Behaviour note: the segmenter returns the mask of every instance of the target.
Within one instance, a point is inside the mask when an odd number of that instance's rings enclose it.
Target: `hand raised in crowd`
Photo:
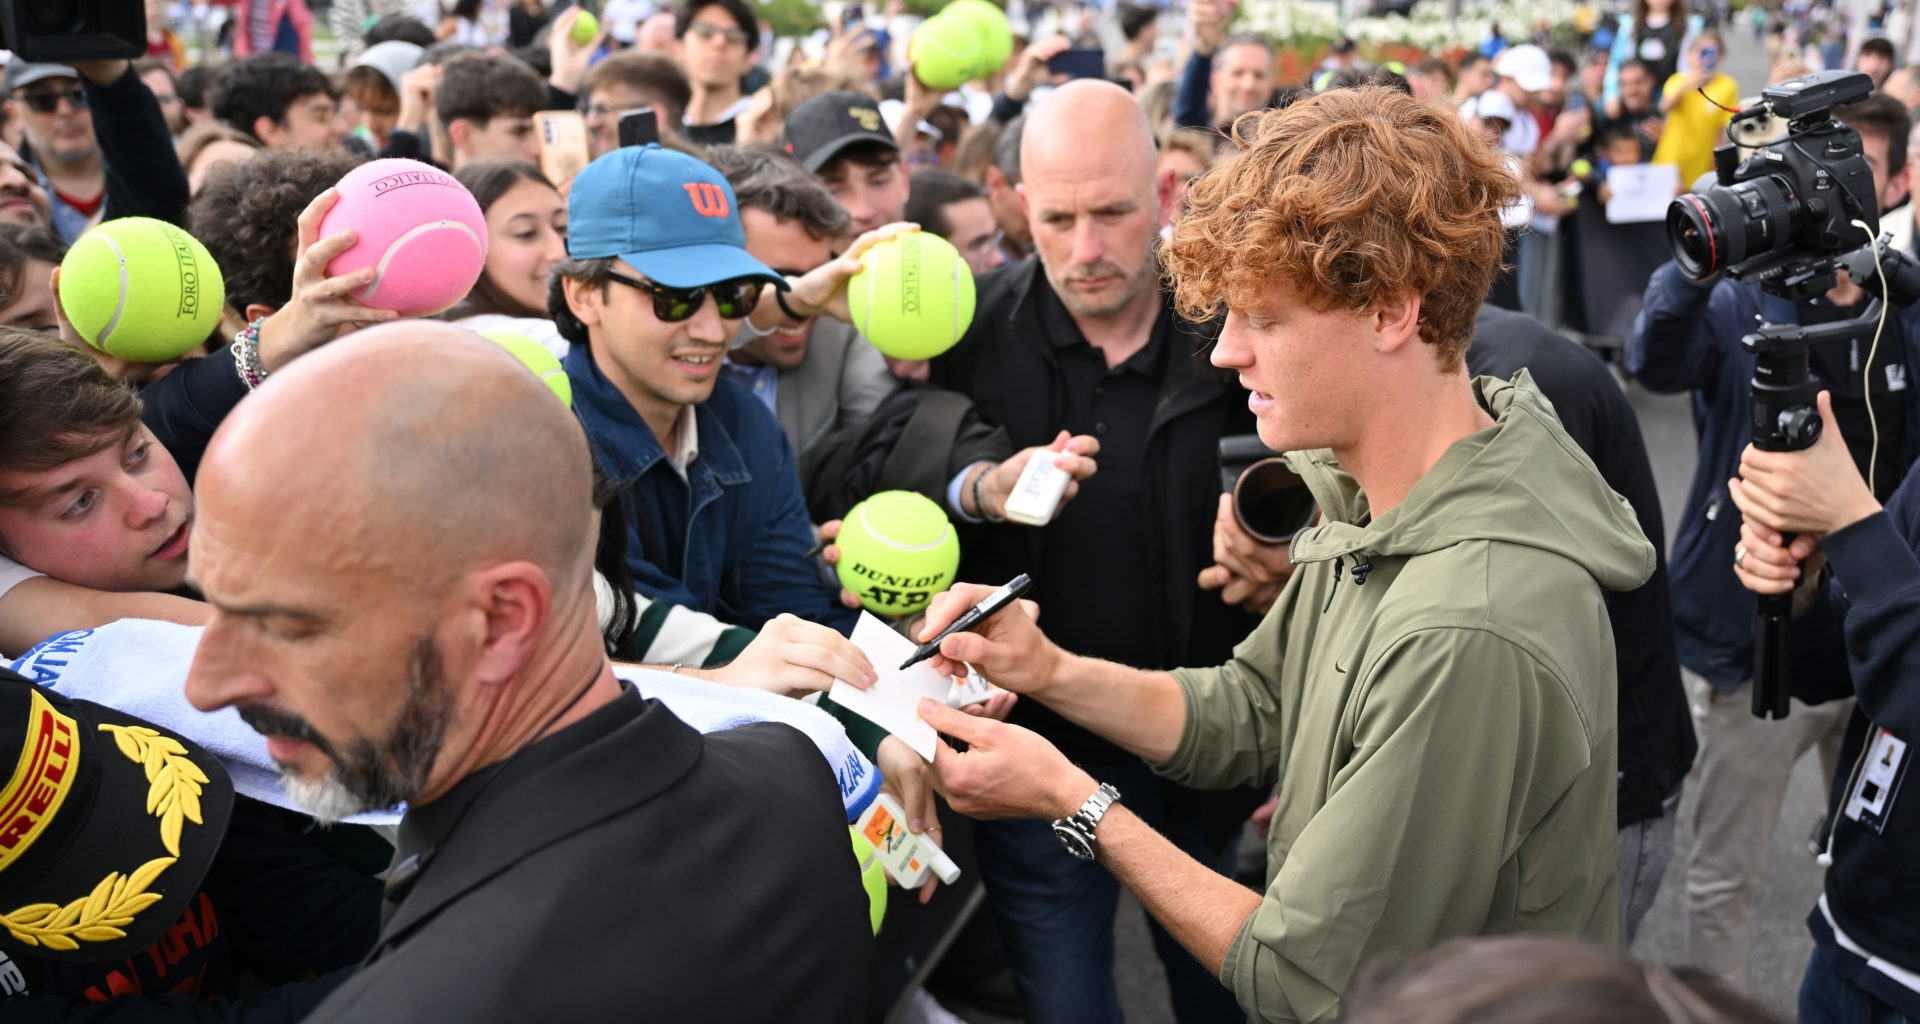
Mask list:
[[[883,739],[876,752],[875,763],[882,776],[882,790],[897,799],[907,815],[907,827],[914,833],[932,832],[935,845],[945,845],[938,818],[930,766],[910,747],[897,737],[890,735]],[[931,899],[939,883],[938,877],[930,877],[919,889],[919,900],[923,905]]]
[[[260,330],[259,355],[262,368],[271,374],[290,361],[356,327],[400,319],[396,312],[365,307],[352,300],[351,293],[372,284],[377,271],[369,266],[335,277],[327,276],[327,264],[357,243],[357,234],[349,228],[322,239],[319,234],[321,221],[339,198],[338,190],[330,188],[315,198],[298,217],[298,238],[290,301],[264,321]]]
[[[1188,8],[1188,25],[1194,52],[1199,55],[1210,55],[1217,51],[1224,39],[1226,27],[1236,5],[1230,0],[1194,0]]]
[[[444,70],[438,65],[419,65],[402,74],[399,85],[400,107],[395,127],[420,135],[424,134],[430,123],[436,92]]]
[[[1732,498],[1747,521],[1777,533],[1825,535],[1863,519],[1881,509],[1851,455],[1832,412],[1829,392],[1820,391],[1817,402],[1824,430],[1813,448],[1797,452],[1767,452],[1748,446],[1742,454],[1739,476],[1728,481]],[[1882,458],[1896,458],[1895,453],[1882,451]]]
[[[1095,459],[1100,449],[1099,441],[1091,435],[1070,435],[1063,429],[1049,445],[1025,449],[997,465],[980,471],[986,474],[979,482],[978,495],[991,515],[984,518],[1005,518],[1006,504],[1033,454],[1044,451],[1054,453],[1054,466],[1070,475],[1070,479],[1055,510],[1055,515],[1077,494],[1080,482],[1093,476],[1098,467]],[[963,510],[978,518],[984,516],[979,508],[969,508],[975,493],[971,476],[961,488]]]
[[[1039,606],[1030,600],[1020,600],[968,631],[958,632],[942,641],[940,652],[927,662],[938,672],[962,678],[971,664],[989,682],[1020,695],[1043,689],[1052,681],[1065,654],[1038,627]],[[993,592],[995,588],[977,584],[958,583],[932,600],[927,609],[925,621],[914,639],[924,644]]]
[[[878,37],[873,31],[862,25],[849,32],[836,28],[827,42],[822,58],[822,65],[825,71],[858,81],[863,81],[870,77],[865,65],[867,51],[878,48]]]
[[[1290,543],[1268,544],[1256,539],[1242,528],[1233,512],[1231,494],[1221,494],[1213,534],[1213,564],[1199,573],[1198,584],[1204,590],[1220,589],[1222,601],[1264,615],[1271,607],[1294,570],[1290,555]]]
[[[89,81],[98,86],[105,87],[112,84],[122,77],[132,67],[128,60],[100,60],[98,61],[76,61],[70,65]]]
[[[920,124],[941,105],[944,94],[925,85],[914,72],[913,66],[909,64],[904,75],[904,95],[902,113],[894,129],[894,137],[903,151],[909,150],[917,135]]]
[[[1048,70],[1048,61],[1073,47],[1071,39],[1063,34],[1057,34],[1036,42],[1026,48],[1005,80],[1004,91],[1009,100],[1024,102],[1038,85],[1055,83],[1059,77]]]
[[[879,677],[863,651],[834,629],[784,613],[765,623],[754,639],[731,663],[702,673],[705,677],[729,686],[758,689],[789,695],[828,690],[836,680],[863,689],[873,684]]]
[[[955,810],[977,819],[1021,817],[1060,818],[1072,815],[1099,784],[1039,734],[1020,726],[969,715],[923,697],[918,708],[919,716],[941,734],[964,742],[968,749],[962,752],[943,740],[936,745],[932,783]]]
[[[585,44],[572,40],[572,27],[584,12],[584,8],[574,7],[562,13],[553,24],[548,34],[548,49],[551,70],[547,81],[556,89],[571,94],[578,94],[595,55],[604,44],[608,34],[610,21],[602,22],[599,32]]]
[[[899,222],[886,225],[859,236],[844,254],[817,267],[799,278],[789,278],[790,290],[785,294],[786,306],[802,319],[823,315],[850,322],[852,317],[847,298],[847,280],[864,268],[859,258],[872,246],[904,232],[921,230],[917,224]],[[751,315],[755,329],[769,329],[789,319],[779,305],[773,289],[764,289],[760,302]]]

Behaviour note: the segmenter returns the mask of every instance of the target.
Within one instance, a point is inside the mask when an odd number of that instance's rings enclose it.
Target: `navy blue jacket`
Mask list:
[[[1856,695],[1857,707],[1845,736],[1832,793],[1830,863],[1825,880],[1825,901],[1834,923],[1859,947],[1907,972],[1920,973],[1920,886],[1915,883],[1914,865],[1920,862],[1920,785],[1910,764],[1920,756],[1920,686],[1920,539],[1920,481],[1910,474],[1889,500],[1886,509],[1822,539],[1833,573],[1826,600],[1795,620],[1794,629],[1815,643],[1836,633],[1844,642],[1853,685],[1840,688],[1801,684],[1796,674],[1795,694],[1808,702]],[[1850,968],[1855,983],[1911,1015],[1920,1016],[1920,995],[1867,968],[1863,958],[1842,948],[1841,962]],[[1888,785],[1886,764],[1874,773],[1863,757],[1870,739],[1883,730],[1906,749],[1904,758],[1888,755],[1893,745],[1880,746],[1878,759],[1901,766]],[[1808,921],[1818,941],[1839,946],[1818,907]]]
[[[784,611],[849,632],[858,613],[838,605],[837,594],[806,556],[814,537],[790,445],[778,421],[759,399],[733,381],[720,379],[710,399],[694,408],[698,426],[698,450],[683,479],[643,420],[594,362],[586,345],[573,345],[563,361],[574,393],[574,406],[602,469],[622,488],[617,510],[629,523],[629,563],[638,590],[650,598],[709,613],[728,623],[754,629]]]
[[[1740,520],[1725,483],[1737,473],[1740,455],[1749,442],[1750,384],[1756,360],[1740,346],[1740,339],[1755,328],[1757,314],[1774,323],[1798,323],[1795,303],[1763,293],[1757,285],[1721,280],[1706,288],[1687,280],[1671,261],[1656,270],[1649,282],[1643,307],[1625,350],[1625,369],[1645,386],[1656,392],[1691,392],[1700,456],[1669,560],[1677,643],[1681,663],[1707,679],[1721,692],[1731,692],[1751,676],[1755,598],[1737,582],[1731,567]],[[1909,307],[1889,317],[1888,333],[1899,330],[1911,381],[1920,381],[1920,307]],[[1920,437],[1920,386],[1906,393],[1906,451],[1898,453],[1904,466],[1914,462],[1914,440]],[[1815,662],[1830,673],[1825,684],[1845,687],[1844,665]],[[1880,359],[1888,359],[1885,341]]]

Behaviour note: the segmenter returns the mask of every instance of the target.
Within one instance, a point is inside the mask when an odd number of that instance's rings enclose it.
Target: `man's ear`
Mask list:
[[[1396,350],[1411,340],[1417,343],[1419,339],[1419,317],[1423,297],[1417,292],[1409,289],[1382,298],[1373,311],[1374,347],[1384,353]]]
[[[256,320],[270,316],[277,312],[277,308],[268,304],[258,303],[249,303],[243,313],[246,321],[250,324]]]
[[[1032,217],[1028,195],[1023,183],[1013,187],[1019,203],[1023,219],[1031,223]]]
[[[563,290],[569,311],[586,326],[598,326],[601,322],[601,303],[604,286],[595,286],[577,278],[561,277]]]
[[[471,620],[479,624],[479,635],[473,638],[476,642],[474,672],[481,685],[503,684],[515,678],[528,662],[550,618],[554,590],[543,569],[528,561],[512,561],[489,566],[468,577],[473,608],[478,614]]]
[[[253,125],[253,132],[267,148],[273,148],[278,146],[284,138],[285,133],[281,124],[272,118],[265,115],[258,116]]]
[[[1176,213],[1177,171],[1170,167],[1157,171],[1155,177],[1155,191],[1159,209],[1158,226],[1164,227],[1172,221]]]
[[[447,124],[446,129],[452,147],[455,152],[464,154],[470,152],[471,138],[475,128],[473,123],[463,118],[457,118]]]

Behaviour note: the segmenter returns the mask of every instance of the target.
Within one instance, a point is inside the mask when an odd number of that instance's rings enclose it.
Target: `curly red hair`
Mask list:
[[[1236,128],[1242,152],[1192,185],[1187,208],[1163,254],[1183,316],[1208,319],[1222,307],[1251,310],[1267,300],[1272,281],[1286,281],[1315,309],[1367,311],[1410,288],[1420,295],[1419,334],[1435,347],[1443,369],[1457,369],[1469,343],[1479,307],[1501,267],[1503,235],[1500,210],[1519,196],[1519,184],[1504,159],[1471,133],[1456,114],[1383,87],[1332,90],[1275,111],[1247,115]]]

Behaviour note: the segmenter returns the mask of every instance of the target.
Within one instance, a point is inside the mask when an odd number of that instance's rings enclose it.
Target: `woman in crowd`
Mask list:
[[[484,212],[488,236],[488,251],[484,272],[468,297],[446,314],[446,319],[476,330],[505,329],[528,335],[560,354],[567,346],[552,326],[547,313],[548,272],[555,261],[566,257],[566,203],[552,184],[535,165],[520,161],[496,161],[469,165],[454,175],[473,194]]]

